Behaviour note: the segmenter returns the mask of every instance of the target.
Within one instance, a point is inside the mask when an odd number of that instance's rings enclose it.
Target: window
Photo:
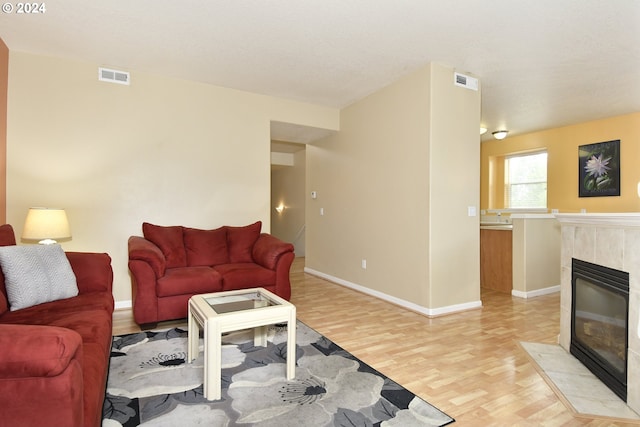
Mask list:
[[[510,156],[505,159],[505,202],[507,208],[547,208],[547,151],[541,152]]]

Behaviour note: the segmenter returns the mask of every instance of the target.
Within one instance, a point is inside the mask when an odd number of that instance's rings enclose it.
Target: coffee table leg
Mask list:
[[[265,347],[267,346],[267,333],[268,329],[267,326],[260,326],[254,328],[254,346],[258,346]]]
[[[192,314],[191,310],[189,310],[188,319],[188,362],[190,363],[199,356],[199,340],[200,326]]]
[[[204,382],[203,387],[204,397],[208,400],[219,400],[221,397],[221,331],[216,321],[206,321],[204,328]]]
[[[296,356],[296,311],[294,306],[291,311],[290,317],[288,323],[287,359],[287,380],[292,380],[295,378]]]

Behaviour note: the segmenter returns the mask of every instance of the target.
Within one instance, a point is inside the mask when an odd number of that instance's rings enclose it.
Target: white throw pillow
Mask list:
[[[6,290],[11,312],[20,309],[43,303],[71,297],[78,295],[78,289],[75,275],[67,258],[61,246],[57,244],[51,245],[9,246],[0,247],[0,265],[4,274]]]

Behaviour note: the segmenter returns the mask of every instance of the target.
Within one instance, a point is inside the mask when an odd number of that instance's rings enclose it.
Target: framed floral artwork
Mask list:
[[[603,142],[579,146],[579,197],[620,196],[620,140],[614,140]]]

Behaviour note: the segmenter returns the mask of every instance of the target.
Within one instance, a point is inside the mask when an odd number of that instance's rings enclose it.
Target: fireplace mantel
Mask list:
[[[567,213],[563,214],[555,214],[556,219],[563,225],[575,225],[580,226],[591,225],[605,227],[640,227],[640,212],[632,212],[628,213],[589,213],[571,214]]]

